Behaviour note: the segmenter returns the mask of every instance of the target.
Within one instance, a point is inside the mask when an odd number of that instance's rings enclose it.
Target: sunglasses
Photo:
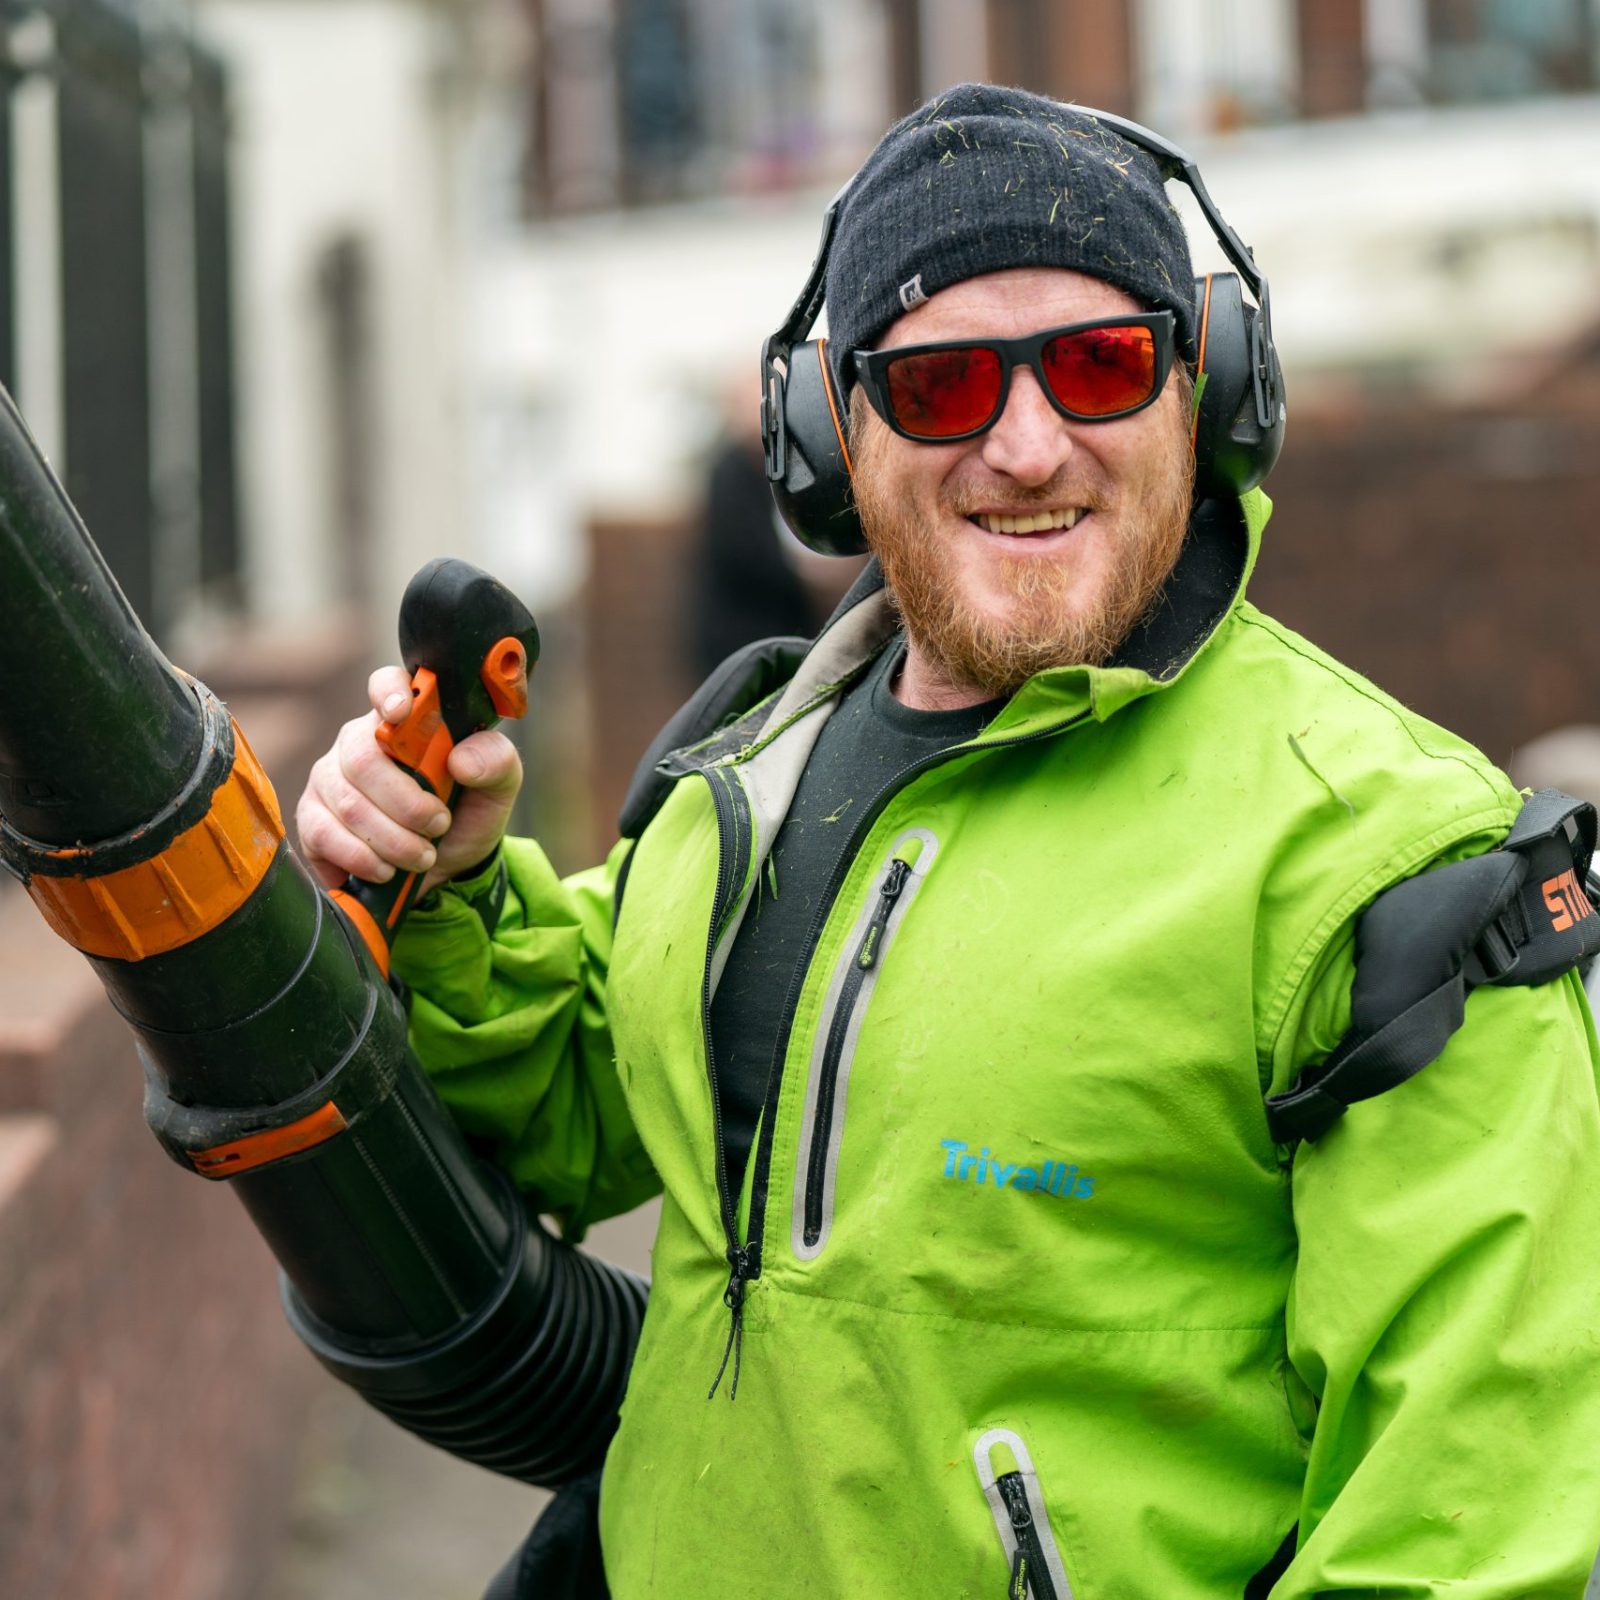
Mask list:
[[[913,441],[948,443],[974,438],[994,425],[1004,410],[1014,367],[1028,366],[1055,410],[1065,418],[1088,422],[1108,421],[1134,414],[1157,400],[1174,361],[1174,314],[1163,311],[1052,328],[1014,339],[979,339],[853,352],[856,373],[874,409],[894,432]]]

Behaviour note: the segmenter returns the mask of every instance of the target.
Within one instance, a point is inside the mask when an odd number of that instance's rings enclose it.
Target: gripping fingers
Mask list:
[[[394,867],[341,824],[308,789],[297,809],[296,821],[302,855],[320,882],[327,888],[336,888],[350,875],[369,882],[385,882],[394,875]]]
[[[406,828],[351,786],[342,785],[327,806],[335,823],[389,867],[410,871],[426,871],[436,860],[436,847],[425,837]]]
[[[329,808],[359,832],[358,822],[369,818],[345,792],[347,787],[372,805],[384,820],[393,822],[406,832],[427,837],[439,837],[449,826],[449,813],[443,802],[420,785],[385,753],[375,740],[376,715],[370,715],[345,725],[336,746],[340,783],[329,783],[322,791]],[[380,840],[368,838],[382,852]]]
[[[436,850],[428,835],[443,833],[450,820],[444,805],[394,765],[375,743],[376,714],[345,724],[333,748],[316,762],[296,814],[302,850],[321,881],[333,887],[348,873],[372,882],[385,882],[396,870],[425,871],[435,863]]]
[[[324,863],[338,874],[349,873],[369,881],[386,881],[396,867],[408,871],[427,870],[436,858],[432,841],[406,826],[368,798],[344,776],[337,747],[318,760],[296,813],[303,852],[325,882]],[[431,797],[425,797],[430,806],[444,809]],[[414,791],[416,785],[399,775]]]
[[[504,833],[522,778],[521,760],[507,738],[497,731],[486,731],[468,737],[450,754],[450,773],[461,786],[452,827],[440,842],[437,865],[425,881],[424,889],[477,865],[492,853]]]

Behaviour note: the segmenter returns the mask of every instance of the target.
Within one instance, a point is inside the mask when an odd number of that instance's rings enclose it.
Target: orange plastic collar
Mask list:
[[[236,722],[234,767],[214,795],[207,815],[149,860],[96,877],[32,877],[27,890],[52,930],[89,956],[138,961],[176,949],[215,929],[245,902],[264,877],[285,834],[274,790]]]

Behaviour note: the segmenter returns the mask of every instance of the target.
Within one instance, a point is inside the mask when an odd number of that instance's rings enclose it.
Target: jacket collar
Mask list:
[[[876,560],[866,566],[814,643],[787,639],[762,641],[731,657],[659,733],[639,763],[619,820],[623,837],[638,837],[679,778],[730,757],[752,755],[859,674],[899,627]],[[1044,732],[1086,712],[1101,721],[1135,700],[1172,686],[1203,651],[1243,594],[1271,508],[1268,498],[1257,489],[1236,502],[1207,501],[1197,506],[1182,553],[1155,609],[1105,667],[1054,667],[1029,679],[975,743],[979,745]]]

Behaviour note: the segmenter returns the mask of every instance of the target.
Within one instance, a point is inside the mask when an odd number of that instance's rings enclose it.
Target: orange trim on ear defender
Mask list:
[[[823,387],[847,472],[853,476],[853,467],[845,432],[840,420],[832,377],[826,358],[827,338],[817,340],[816,345]]]
[[[1211,305],[1213,274],[1207,273],[1205,277],[1205,286],[1199,335],[1195,378],[1196,386],[1196,398],[1191,427],[1191,454],[1196,453],[1201,404],[1203,397],[1203,381],[1205,377],[1208,348],[1209,316]]]

